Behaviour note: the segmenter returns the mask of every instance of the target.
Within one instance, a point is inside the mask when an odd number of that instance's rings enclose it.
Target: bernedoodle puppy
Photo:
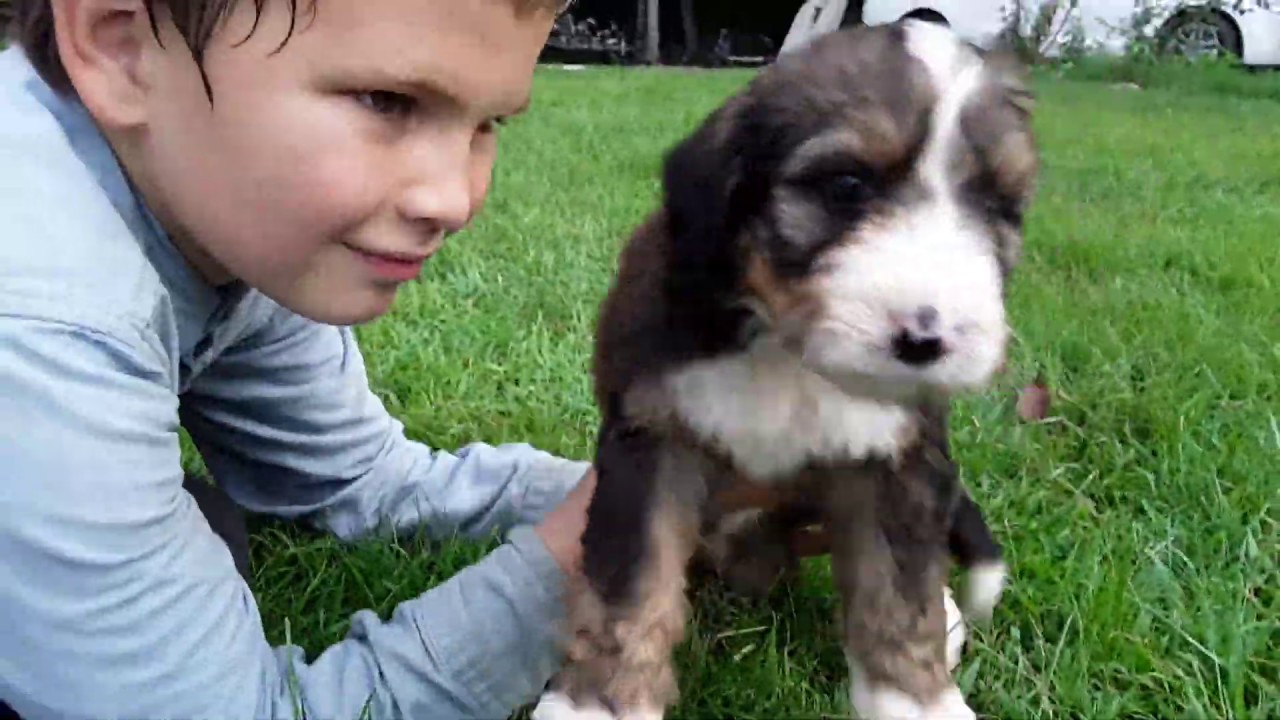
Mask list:
[[[1030,123],[1031,101],[1015,64],[977,50],[937,24],[908,21],[833,32],[768,66],[665,158],[663,205],[631,236],[600,314],[594,370],[601,420],[596,458],[598,482],[584,539],[584,578],[568,595],[567,662],[538,716],[660,718],[678,697],[672,650],[685,637],[687,573],[696,554],[729,572],[772,555],[765,578],[792,559],[784,544],[798,526],[823,525],[838,590],[853,712],[864,718],[974,718],[950,674],[944,604],[948,569],[954,559],[970,571],[965,613],[984,615],[995,605],[1005,576],[1000,550],[975,503],[962,488],[948,450],[948,405],[955,393],[983,388],[1003,366],[1009,334],[1004,303],[1009,274],[1018,261],[1024,215],[1039,168]],[[760,489],[772,501],[735,509],[721,501],[744,487]]]

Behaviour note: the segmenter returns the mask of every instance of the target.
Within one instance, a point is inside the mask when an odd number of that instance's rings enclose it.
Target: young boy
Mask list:
[[[402,283],[480,210],[489,185],[500,123],[527,106],[535,62],[553,23],[554,0],[16,0],[17,45],[0,55],[0,560],[0,699],[22,718],[293,718],[297,704],[312,718],[393,717],[503,717],[536,695],[560,665],[554,637],[564,576],[575,571],[593,476],[588,464],[558,458],[524,445],[472,445],[451,454],[409,440],[371,392],[350,326],[385,314]],[[508,541],[485,560],[397,608],[388,621],[361,611],[346,638],[306,664],[297,649],[268,646],[252,594],[220,534],[231,538],[205,486],[183,484],[178,427],[189,430],[219,485],[243,508],[307,521],[349,540],[388,526],[478,537],[503,529]]]

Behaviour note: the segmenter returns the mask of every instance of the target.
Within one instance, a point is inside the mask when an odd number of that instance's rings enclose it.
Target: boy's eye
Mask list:
[[[370,91],[357,93],[355,96],[358,101],[369,109],[378,114],[392,116],[406,116],[410,114],[416,109],[417,103],[413,97],[392,91]]]

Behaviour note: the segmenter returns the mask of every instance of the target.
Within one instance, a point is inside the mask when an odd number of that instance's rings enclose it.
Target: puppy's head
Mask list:
[[[1036,151],[1030,128],[1029,97],[1008,65],[980,54],[941,26],[908,20],[888,26],[854,28],[829,34],[766,69],[740,94],[729,100],[668,157],[665,172],[667,211],[678,265],[685,282],[713,288],[753,308],[809,367],[853,391],[910,395],[924,388],[947,392],[983,385],[1003,363],[1008,333],[1004,308],[1004,284],[1020,253],[1023,211],[1030,198],[1037,169]]]

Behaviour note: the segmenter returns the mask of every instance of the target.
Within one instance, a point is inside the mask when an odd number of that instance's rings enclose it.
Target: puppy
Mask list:
[[[553,694],[569,702],[547,716],[660,718],[678,697],[672,649],[683,640],[687,618],[686,582],[690,561],[700,551],[724,568],[753,551],[774,552],[795,528],[817,522],[824,526],[838,591],[853,710],[863,718],[973,718],[952,678],[947,660],[944,595],[951,556],[987,573],[967,603],[972,611],[990,611],[1004,577],[999,551],[975,503],[963,492],[948,452],[948,401],[956,393],[984,387],[1004,363],[1008,333],[1004,304],[1006,281],[1018,260],[1024,210],[1030,200],[1039,162],[1029,122],[1030,98],[1011,66],[979,52],[936,24],[907,22],[833,32],[766,68],[666,156],[663,205],[636,230],[621,255],[616,279],[601,307],[593,369],[602,421],[597,440],[598,483],[584,534],[584,578],[569,591],[567,664],[552,684]],[[770,501],[736,511],[721,501],[744,485],[764,489]]]

